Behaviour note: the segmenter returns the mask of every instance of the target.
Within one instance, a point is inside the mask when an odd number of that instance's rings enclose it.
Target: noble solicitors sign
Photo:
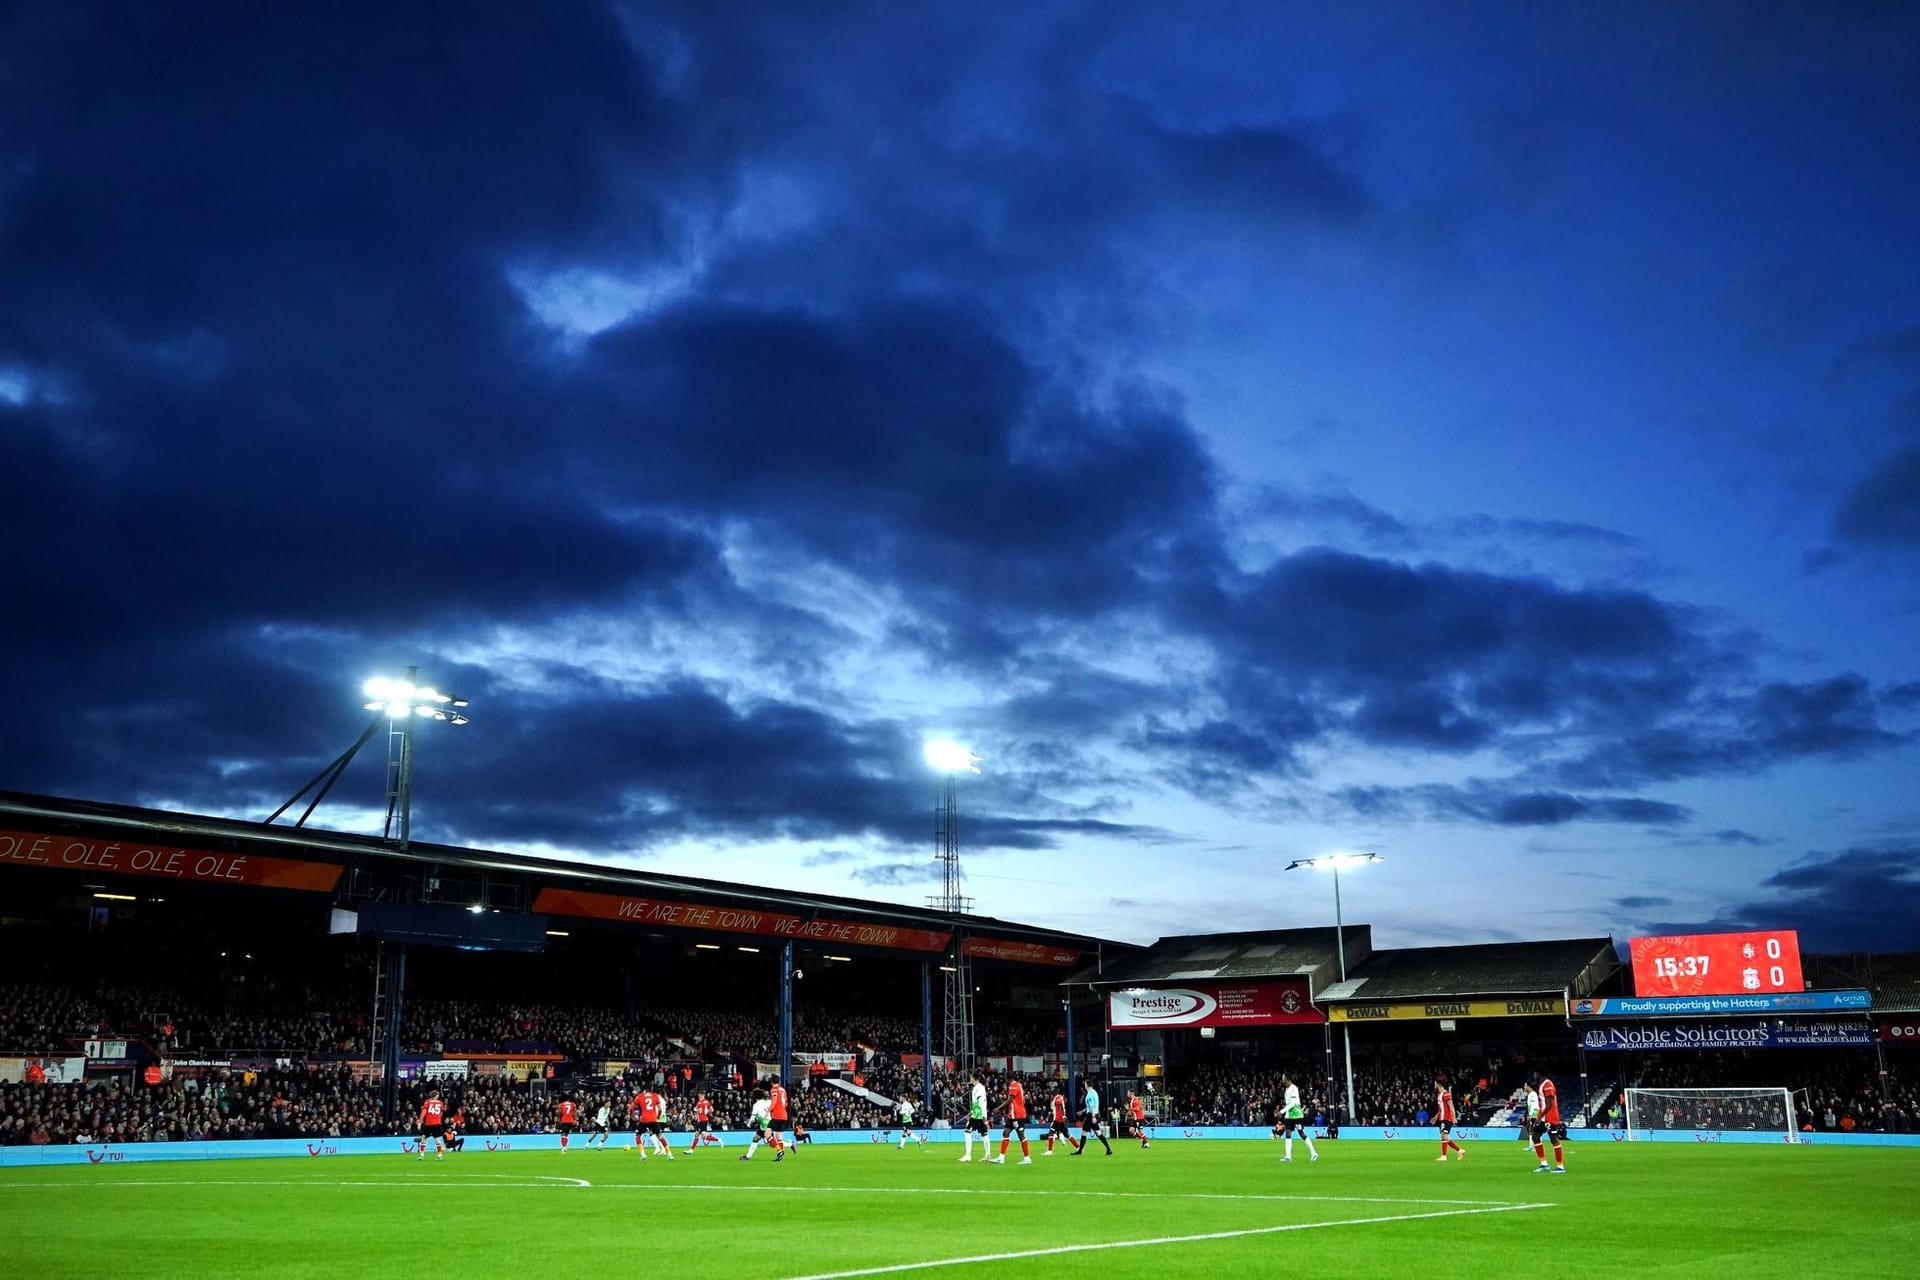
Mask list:
[[[1728,1020],[1713,1022],[1589,1026],[1581,1032],[1580,1047],[1588,1051],[1698,1050],[1764,1048],[1801,1048],[1869,1045],[1874,1041],[1875,1028],[1867,1022],[1829,1021],[1792,1024]]]

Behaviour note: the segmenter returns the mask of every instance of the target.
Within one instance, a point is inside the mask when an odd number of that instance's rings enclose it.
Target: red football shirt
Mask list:
[[[1009,1107],[1008,1114],[1010,1119],[1026,1119],[1028,1114],[1026,1105],[1023,1084],[1017,1080],[1009,1083],[1008,1093]]]
[[[658,1093],[647,1091],[640,1095],[638,1100],[641,1123],[654,1123],[662,1120],[664,1112],[664,1099]]]
[[[1143,1100],[1136,1096],[1130,1100],[1130,1107],[1133,1118],[1137,1121],[1144,1119],[1144,1107]]]
[[[695,1119],[702,1122],[710,1120],[712,1109],[710,1101],[703,1097],[697,1101],[695,1108]]]
[[[787,1092],[782,1085],[775,1083],[770,1089],[771,1119],[783,1121],[788,1120],[787,1099]]]
[[[1561,1122],[1558,1106],[1557,1091],[1551,1079],[1543,1079],[1539,1089],[1542,1111],[1542,1118],[1546,1123],[1557,1124]]]
[[[443,1099],[428,1099],[423,1102],[420,1113],[419,1121],[421,1125],[438,1124],[443,1122],[445,1103]]]
[[[1437,1096],[1437,1120],[1447,1122],[1453,1122],[1456,1118],[1452,1096],[1450,1090],[1445,1088],[1439,1088]]]
[[[1063,1096],[1057,1094],[1052,1097],[1051,1106],[1052,1117],[1055,1121],[1064,1123],[1067,1118],[1066,1104]]]
[[[562,1101],[558,1106],[558,1114],[559,1122],[563,1124],[571,1124],[575,1122],[575,1104],[571,1101]]]

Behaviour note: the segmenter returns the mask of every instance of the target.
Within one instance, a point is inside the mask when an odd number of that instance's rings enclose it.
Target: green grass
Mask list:
[[[906,1270],[908,1276],[1042,1275],[1055,1277],[1436,1276],[1812,1277],[1920,1275],[1920,1150],[1593,1142],[1569,1145],[1569,1175],[1533,1175],[1531,1155],[1515,1141],[1474,1142],[1465,1161],[1435,1164],[1430,1141],[1323,1143],[1320,1163],[1280,1164],[1275,1142],[1165,1142],[1148,1151],[1116,1142],[1114,1156],[1056,1154],[1029,1167],[956,1164],[959,1147],[817,1146],[776,1166],[765,1151],[743,1165],[735,1148],[642,1163],[628,1150],[459,1154],[439,1163],[398,1156],[223,1161],[0,1170],[0,1274],[186,1276],[594,1276],[643,1272],[675,1277],[801,1277],[1081,1245],[1124,1246]],[[1215,1239],[1144,1242],[1219,1233]]]

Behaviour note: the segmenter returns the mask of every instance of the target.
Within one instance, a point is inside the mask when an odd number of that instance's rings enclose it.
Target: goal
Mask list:
[[[1787,1142],[1797,1141],[1798,1125],[1792,1091],[1785,1087],[1757,1087],[1753,1088],[1629,1088],[1624,1091],[1627,1134],[1629,1141],[1656,1131],[1744,1131],[1780,1133]]]

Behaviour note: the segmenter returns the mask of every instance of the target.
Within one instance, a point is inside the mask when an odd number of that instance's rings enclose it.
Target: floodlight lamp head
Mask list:
[[[964,770],[979,774],[978,764],[981,758],[959,743],[946,739],[936,739],[925,743],[924,753],[927,763],[935,770],[946,773],[956,773]]]

